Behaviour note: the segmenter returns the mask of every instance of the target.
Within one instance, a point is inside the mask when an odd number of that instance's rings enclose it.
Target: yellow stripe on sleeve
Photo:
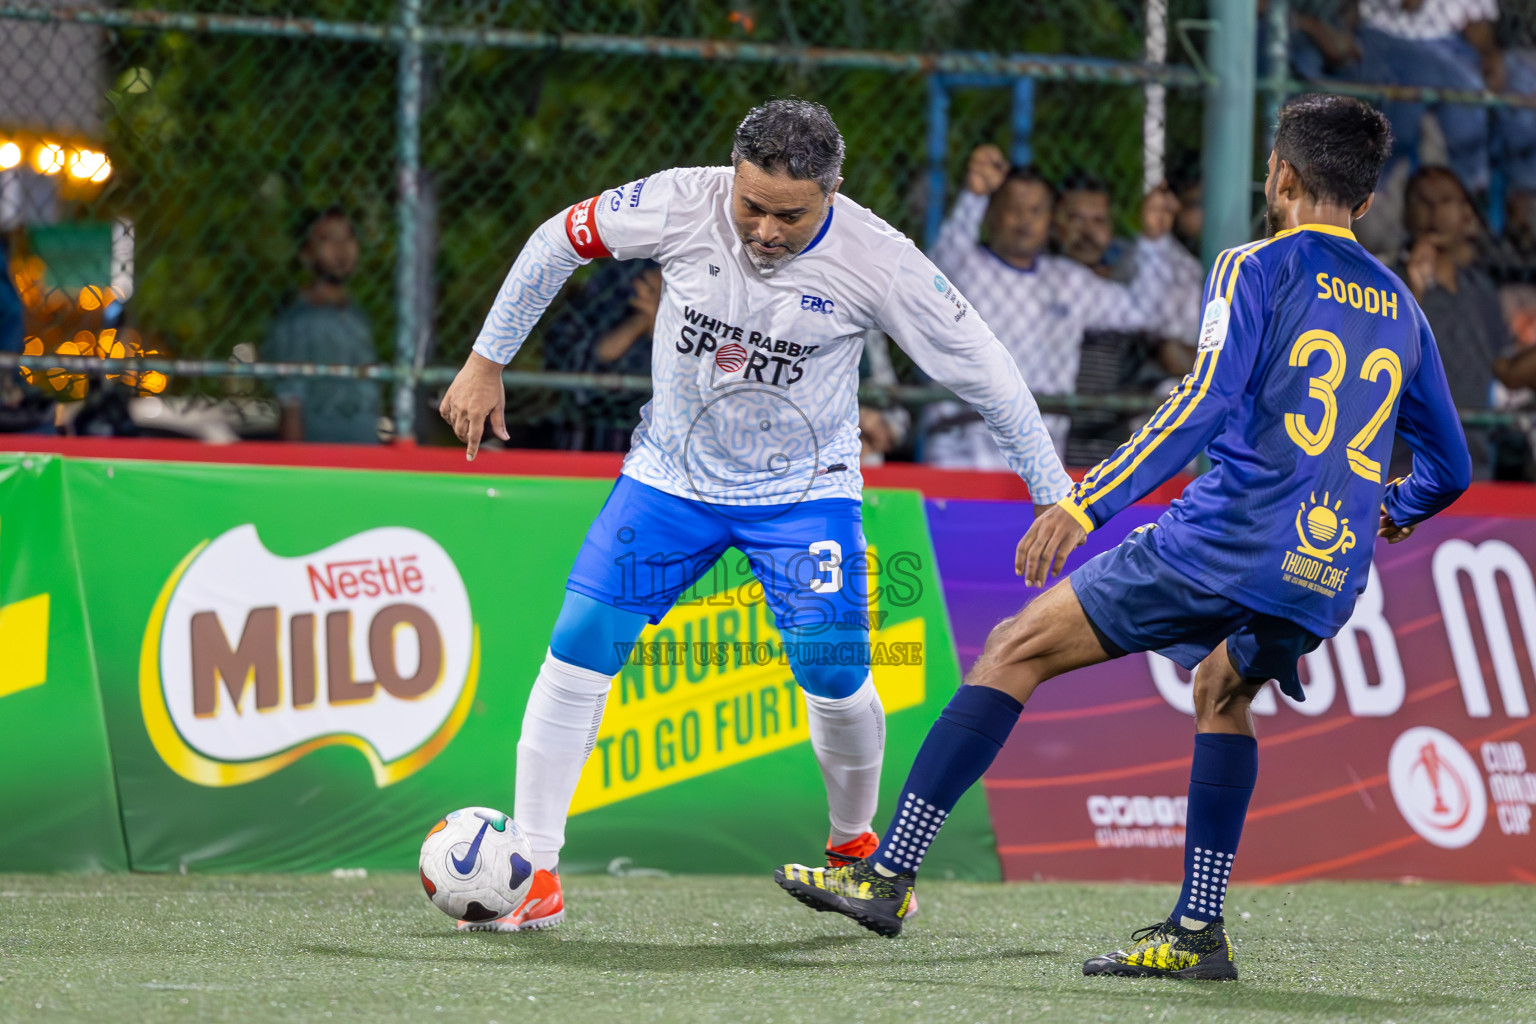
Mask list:
[[[1155,451],[1166,438],[1182,426],[1208,393],[1222,349],[1218,347],[1199,354],[1195,368],[1186,379],[1180,394],[1164,407],[1166,411],[1155,418],[1157,434],[1145,448],[1134,455],[1130,463],[1102,488],[1098,488],[1096,479],[1094,492],[1079,499],[1079,504],[1084,509],[1111,492],[1133,474],[1143,461]],[[1273,238],[1252,245],[1244,249],[1227,251],[1236,254],[1231,263],[1224,297],[1230,306],[1233,299],[1241,266],[1248,256],[1274,242]],[[1168,418],[1179,404],[1197,376],[1201,379],[1199,390],[1170,424]],[[1144,428],[1115,458],[1116,465],[1132,453],[1147,433]],[[1201,372],[1200,360],[1205,360],[1204,373]]]
[[[1210,351],[1200,382],[1199,389],[1177,418],[1172,423],[1162,427],[1148,445],[1134,456],[1129,465],[1124,468],[1109,482],[1081,502],[1085,508],[1111,492],[1134,473],[1141,463],[1158,448],[1164,439],[1182,426],[1207,393],[1219,360],[1220,349]]]
[[[1199,353],[1196,364],[1180,386],[1156,413],[1117,453],[1088,472],[1072,492],[1080,500],[1095,488],[1103,477],[1115,470],[1151,432],[1160,428],[1172,417],[1191,392],[1194,381],[1199,374],[1204,353]],[[1246,254],[1246,247],[1235,247],[1224,251],[1219,255],[1211,277],[1210,300],[1221,294],[1223,277],[1239,256]]]
[[[1061,508],[1074,518],[1086,533],[1091,533],[1095,528],[1094,521],[1069,497],[1063,499],[1057,503]]]
[[[1206,353],[1202,352],[1197,357],[1196,365],[1184,379],[1180,386],[1138,432],[1111,457],[1098,465],[1073,490],[1073,495],[1080,501],[1097,487],[1103,477],[1112,472],[1127,458],[1133,454],[1144,439],[1167,422],[1190,394],[1206,360]]]

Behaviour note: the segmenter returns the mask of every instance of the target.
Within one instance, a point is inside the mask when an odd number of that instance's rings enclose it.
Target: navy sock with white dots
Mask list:
[[[945,708],[923,742],[903,789],[899,804],[877,852],[872,859],[877,871],[886,874],[912,873],[918,869],[940,827],[960,797],[979,780],[995,758],[1016,723],[1024,705],[1003,691],[983,686],[963,685]]]
[[[1253,737],[1233,734],[1203,733],[1196,735],[1187,807],[1185,849],[1185,881],[1172,917],[1184,927],[1199,929],[1221,916],[1229,878],[1257,774],[1257,743]]]

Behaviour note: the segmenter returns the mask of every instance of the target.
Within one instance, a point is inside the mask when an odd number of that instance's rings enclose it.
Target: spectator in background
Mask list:
[[[1100,277],[1128,286],[1137,280],[1142,259],[1155,255],[1159,287],[1147,295],[1153,304],[1149,328],[1152,334],[1161,339],[1177,340],[1182,345],[1192,345],[1199,325],[1203,272],[1200,262],[1180,245],[1173,229],[1180,213],[1180,203],[1166,183],[1158,185],[1144,197],[1141,211],[1142,235],[1136,239],[1114,237],[1111,203],[1107,187],[1100,179],[1084,175],[1069,180],[1062,190],[1054,226],[1058,251],[1086,267]],[[1181,351],[1171,357],[1182,376],[1185,357]]]
[[[332,206],[304,220],[299,258],[309,279],[292,303],[275,318],[261,347],[261,358],[268,362],[297,362],[362,366],[379,362],[369,323],[350,295],[346,285],[357,269],[360,246],[350,218],[340,206]],[[378,383],[366,380],[289,377],[274,379],[272,387],[281,404],[280,436],[283,440],[332,443],[377,444],[379,437],[380,396]]]
[[[1089,268],[1102,277],[1117,279],[1116,269],[1126,264],[1126,246],[1115,240],[1111,200],[1107,185],[1095,176],[1081,173],[1068,178],[1059,189],[1060,195],[1054,209],[1053,230],[1057,251]]]
[[[861,438],[861,465],[867,467],[879,466],[906,442],[911,422],[910,414],[906,408],[890,400],[877,404],[861,397],[859,423]],[[865,333],[860,370],[862,383],[882,388],[894,388],[900,383],[890,356],[889,341],[881,331],[872,328]]]
[[[1498,0],[1301,0],[1293,7],[1292,62],[1301,78],[1329,75],[1368,83],[1536,95],[1536,65],[1524,59],[1507,60],[1494,37],[1499,15]],[[1513,190],[1536,191],[1536,110],[1451,104],[1438,104],[1434,111],[1446,143],[1448,164],[1472,192],[1482,194],[1490,185],[1490,132],[1499,133]],[[1393,127],[1395,155],[1417,162],[1426,105],[1418,100],[1387,100],[1381,106]]]
[[[1455,404],[1461,409],[1487,409],[1491,406],[1496,368],[1510,343],[1497,290],[1488,275],[1475,264],[1480,225],[1468,191],[1447,167],[1426,167],[1413,174],[1408,183],[1404,216],[1409,246],[1398,273],[1413,292],[1436,338]],[[1487,480],[1492,474],[1492,457],[1487,431],[1467,430],[1467,438],[1476,477]]]
[[[599,336],[593,350],[594,368],[602,372],[623,373],[648,373],[650,368],[652,337],[660,299],[662,279],[659,265],[646,265],[632,280],[627,305],[629,312],[621,322]]]
[[[1178,204],[1173,230],[1176,237],[1197,260],[1201,257],[1203,222],[1203,186],[1201,180],[1197,177],[1179,183],[1175,188],[1175,194]]]
[[[975,307],[1017,362],[1027,384],[1036,395],[1069,395],[1077,377],[1084,331],[1091,328],[1127,331],[1147,330],[1156,322],[1157,291],[1166,286],[1165,251],[1150,238],[1136,240],[1136,273],[1129,286],[1104,279],[1074,260],[1047,253],[1056,192],[1032,167],[1010,167],[997,147],[983,144],[971,153],[962,191],[941,230],[931,258]],[[925,461],[948,468],[1007,469],[980,419],[956,403],[937,403],[926,412]],[[1044,416],[1060,454],[1064,449],[1070,421],[1062,415]]]
[[[1089,329],[1084,332],[1074,392],[1080,395],[1147,394],[1170,375],[1181,376],[1192,368],[1194,347],[1199,324],[1203,273],[1201,265],[1172,234],[1179,203],[1167,185],[1160,185],[1144,197],[1141,216],[1145,236],[1140,240],[1114,239],[1111,204],[1107,187],[1095,177],[1080,176],[1065,183],[1057,209],[1055,226],[1058,249],[1101,277],[1128,285],[1136,278],[1138,255],[1155,250],[1164,273],[1163,284],[1151,297],[1154,303],[1148,328],[1140,331]],[[1134,416],[1095,410],[1074,413],[1063,460],[1070,466],[1092,466],[1108,457],[1129,435]]]
[[[1291,17],[1290,60],[1296,75],[1305,80],[1337,76],[1360,61],[1362,52],[1356,33],[1358,22],[1358,6],[1355,0],[1291,0],[1289,8]],[[1263,39],[1267,26],[1264,15],[1268,6],[1266,0],[1260,0],[1260,66],[1267,63],[1267,47]]]
[[[649,260],[632,261],[603,261],[578,289],[545,333],[545,369],[566,372],[590,372],[645,376],[651,375],[652,336],[661,294],[661,271],[659,265]],[[650,398],[648,391],[582,390],[566,393],[556,430],[555,446],[565,450],[627,451],[641,409]]]

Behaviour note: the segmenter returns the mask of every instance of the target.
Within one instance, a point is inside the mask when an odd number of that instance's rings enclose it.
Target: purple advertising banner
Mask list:
[[[1306,702],[1289,701],[1271,683],[1253,704],[1260,738],[1260,775],[1237,864],[1243,881],[1254,883],[1309,878],[1403,878],[1536,882],[1536,844],[1529,831],[1536,797],[1533,652],[1536,648],[1536,521],[1522,504],[1511,516],[1443,514],[1399,546],[1378,546],[1369,584],[1347,626],[1302,662]],[[1180,876],[1185,804],[1193,730],[1190,674],[1157,654],[1136,654],[1052,680],[1038,690],[984,782],[1005,878],[1177,880]],[[962,669],[974,662],[990,629],[1036,595],[1012,574],[1013,547],[1032,519],[1030,506],[1019,502],[929,499],[926,509]],[[1129,509],[1071,556],[1069,571],[1161,515],[1168,506],[1147,504]]]

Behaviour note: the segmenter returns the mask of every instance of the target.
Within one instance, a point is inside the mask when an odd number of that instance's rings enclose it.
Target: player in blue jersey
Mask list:
[[[815,909],[840,911],[883,935],[898,934],[909,906],[916,870],[951,807],[991,764],[1035,687],[1056,675],[1133,652],[1157,650],[1195,672],[1196,736],[1187,811],[1184,887],[1169,918],[1134,935],[1134,947],[1087,960],[1083,972],[1234,980],[1237,973],[1221,915],[1225,891],[1257,771],[1257,745],[1249,704],[1270,678],[1298,701],[1297,660],[1342,626],[1366,583],[1375,536],[1399,542],[1422,520],[1447,507],[1469,485],[1470,459],[1432,334],[1409,289],[1355,241],[1350,224],[1366,212],[1392,139],[1382,115],[1355,99],[1315,94],[1292,101],[1281,111],[1265,189],[1272,237],[1222,253],[1210,273],[1196,366],[1147,425],[1035,522],[1017,547],[1016,569],[1031,586],[1043,585],[1090,532],[1171,477],[1203,449],[1212,463],[1158,522],[1090,561],[993,630],[966,682],[935,723],[917,757],[890,827],[873,856],[837,870],[787,865],[776,874],[781,886]],[[1414,450],[1413,472],[1402,481],[1384,481],[1395,428]]]

